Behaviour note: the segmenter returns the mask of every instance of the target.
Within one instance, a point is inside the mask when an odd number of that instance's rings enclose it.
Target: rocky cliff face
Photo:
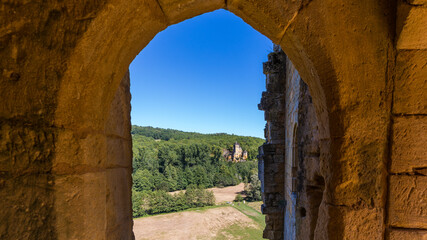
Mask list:
[[[222,154],[224,158],[228,160],[228,161],[237,162],[246,161],[248,157],[248,152],[245,150],[243,150],[239,143],[236,142],[233,146],[233,150],[230,152],[229,150],[225,149],[224,149]]]

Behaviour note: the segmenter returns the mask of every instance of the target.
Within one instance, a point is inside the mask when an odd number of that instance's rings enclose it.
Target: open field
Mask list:
[[[235,199],[236,195],[240,193],[242,196],[245,196],[241,193],[244,189],[244,183],[240,183],[239,185],[226,187],[222,188],[214,187],[216,188],[208,188],[207,190],[213,191],[216,200],[216,204],[219,204],[227,202],[231,202]],[[179,191],[171,192],[171,194],[177,193],[186,190],[183,190]]]
[[[134,219],[134,231],[136,240],[150,240],[154,239],[159,240],[194,240],[207,239],[218,240],[249,239],[253,240],[262,239],[262,230],[265,226],[264,217],[260,212],[260,208],[261,202],[246,203],[238,203],[193,209],[175,213],[164,214],[153,216]],[[210,188],[209,190],[213,191],[216,199],[217,204],[228,202],[232,202],[235,198],[235,196],[244,190],[244,183],[235,186],[220,188]]]
[[[240,204],[217,206],[219,207],[208,207],[194,210],[134,219],[134,231],[136,240],[150,239],[162,240],[183,239],[187,240],[210,239],[220,240],[231,239],[262,239],[262,230],[264,226],[264,216],[257,211],[245,204],[241,203]]]
[[[213,191],[216,201],[217,204],[227,202],[232,202],[235,198],[237,194],[241,193],[244,189],[244,183],[240,183],[239,185],[221,188],[213,188],[207,189]],[[242,196],[244,196],[243,193]]]

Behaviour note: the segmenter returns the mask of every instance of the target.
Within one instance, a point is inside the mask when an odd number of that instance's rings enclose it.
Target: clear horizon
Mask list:
[[[240,18],[225,10],[218,10],[213,12],[204,14],[169,27],[157,35],[138,55],[130,65],[132,103],[131,120],[133,125],[173,129],[189,132],[208,133],[223,133],[264,138],[264,128],[265,124],[263,112],[258,110],[257,106],[261,98],[261,94],[265,89],[265,76],[262,70],[262,63],[267,61],[267,55],[272,51],[273,45],[271,41],[244,22]]]

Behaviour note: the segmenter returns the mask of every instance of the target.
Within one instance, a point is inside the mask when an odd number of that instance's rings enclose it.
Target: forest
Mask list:
[[[133,126],[131,131],[133,144],[133,207],[134,217],[182,210],[188,208],[215,204],[214,196],[205,188],[231,186],[244,182],[248,184],[248,189],[253,189],[258,193],[248,193],[249,196],[259,201],[260,195],[259,190],[249,185],[257,179],[258,163],[256,157],[258,153],[258,147],[263,144],[264,140],[259,138],[233,135],[223,133],[215,134],[204,134],[167,129],[148,127]],[[234,162],[227,161],[223,156],[224,150],[232,151],[234,142],[239,143],[243,149],[249,153],[246,161]],[[181,194],[172,195],[167,193],[175,190],[187,190]]]

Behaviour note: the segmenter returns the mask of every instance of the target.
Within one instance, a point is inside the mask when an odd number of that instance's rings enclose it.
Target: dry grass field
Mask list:
[[[218,187],[213,188],[209,188],[206,190],[213,191],[216,200],[216,204],[226,203],[227,202],[232,202],[235,198],[237,194],[242,194],[240,195],[245,196],[241,193],[244,189],[244,183],[240,183],[239,185],[221,188],[216,188]],[[172,194],[178,193],[186,190],[179,190],[181,191],[169,192]]]
[[[134,219],[134,231],[136,240],[146,240],[159,239],[169,240],[173,239],[180,240],[215,239],[219,236],[220,231],[234,224],[241,225],[252,228],[257,228],[257,225],[247,216],[231,206],[224,206],[226,207],[221,207],[204,210],[188,211]]]
[[[212,239],[219,240],[248,239],[255,240],[262,239],[262,230],[264,226],[264,217],[259,211],[260,202],[246,204],[238,203],[196,209],[180,212],[140,218],[134,219],[134,232],[136,240],[208,240]],[[215,195],[217,204],[227,202],[232,202],[237,194],[243,191],[244,184],[224,188],[211,188]]]
[[[243,197],[244,195],[240,193],[244,190],[244,183],[240,183],[239,185],[221,188],[213,188],[207,189],[213,191],[216,201],[217,204],[228,202],[232,202],[235,198],[237,194],[241,194]]]

